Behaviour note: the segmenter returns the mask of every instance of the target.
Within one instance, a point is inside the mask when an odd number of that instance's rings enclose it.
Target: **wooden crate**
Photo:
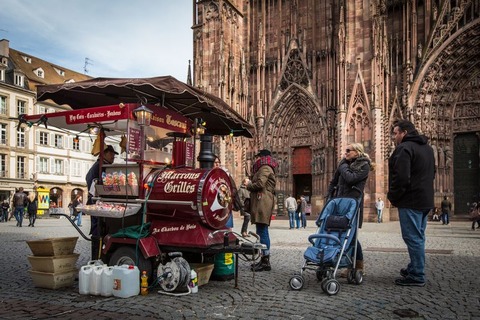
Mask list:
[[[28,256],[28,259],[32,267],[32,271],[46,272],[49,273],[65,272],[74,269],[79,256],[79,254],[75,253],[71,255],[51,256]]]
[[[190,268],[194,270],[197,274],[198,284],[199,287],[208,283],[214,267],[214,264],[190,263]]]
[[[78,238],[79,237],[66,237],[62,238],[49,238],[41,240],[26,241],[34,256],[52,256],[69,255],[73,254]]]

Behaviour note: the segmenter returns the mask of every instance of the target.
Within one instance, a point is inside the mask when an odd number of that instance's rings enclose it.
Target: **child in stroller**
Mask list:
[[[340,289],[340,284],[335,278],[339,269],[344,268],[352,269],[347,273],[347,279],[348,283],[362,284],[363,280],[363,272],[356,269],[357,240],[359,208],[362,199],[346,198],[333,198],[328,201],[316,222],[318,229],[316,234],[310,235],[308,239],[312,246],[308,247],[304,253],[304,262],[300,272],[293,275],[290,280],[290,285],[293,290],[299,290],[303,287],[305,280],[303,273],[306,270],[315,270],[317,279],[321,281],[321,287],[323,291],[330,295],[334,295],[338,293]]]

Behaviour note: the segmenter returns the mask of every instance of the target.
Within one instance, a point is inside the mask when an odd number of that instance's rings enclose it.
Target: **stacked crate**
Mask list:
[[[74,251],[78,237],[67,237],[63,238],[52,238],[40,240],[26,241],[33,254],[28,259],[32,267],[30,273],[35,286],[43,288],[54,289],[73,286],[75,278],[78,274],[78,270],[76,269],[76,265],[79,255]]]

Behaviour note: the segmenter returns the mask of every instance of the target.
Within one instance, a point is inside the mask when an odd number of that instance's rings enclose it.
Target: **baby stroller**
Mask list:
[[[290,287],[294,290],[301,290],[304,284],[305,280],[303,273],[306,270],[315,270],[317,279],[321,282],[321,287],[323,291],[329,295],[336,295],[340,290],[340,283],[336,280],[336,276],[339,269],[344,268],[352,269],[347,273],[347,279],[348,283],[362,284],[363,278],[363,271],[357,270],[355,264],[356,260],[358,225],[359,210],[361,201],[361,196],[360,199],[348,198],[335,198],[328,200],[319,217],[316,222],[318,228],[316,234],[310,235],[308,239],[312,246],[308,247],[304,253],[304,262],[302,267],[300,273],[295,273],[290,279]]]

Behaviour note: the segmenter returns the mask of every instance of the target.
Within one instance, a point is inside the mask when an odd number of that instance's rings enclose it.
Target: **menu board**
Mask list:
[[[276,195],[277,199],[277,215],[280,216],[284,215],[285,208],[284,207],[284,202],[285,200],[284,193],[280,192],[277,191]]]
[[[129,154],[132,155],[140,155],[140,151],[142,146],[141,143],[141,130],[137,128],[129,127],[128,140],[128,146]]]

